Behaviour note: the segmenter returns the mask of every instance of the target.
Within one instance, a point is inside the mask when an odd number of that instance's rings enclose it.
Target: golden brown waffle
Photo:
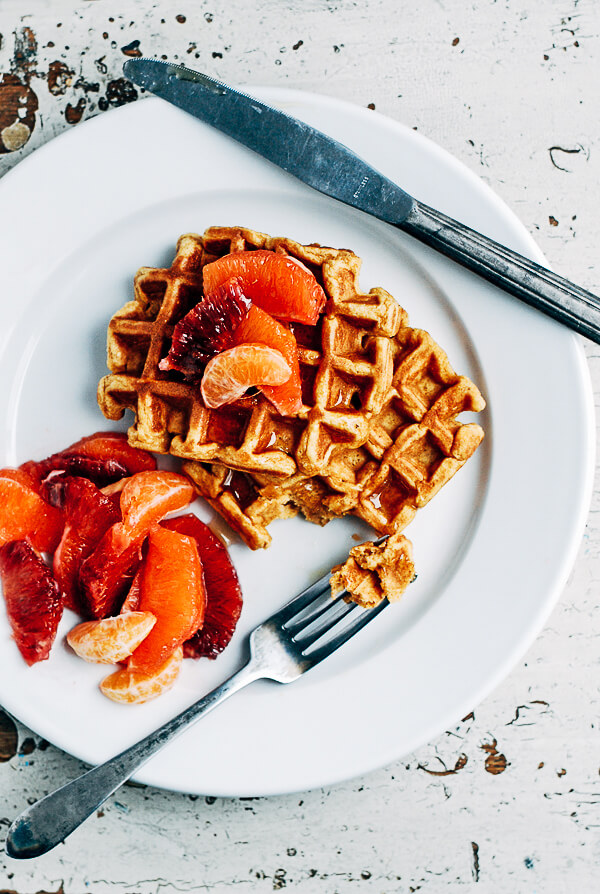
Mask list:
[[[366,608],[377,606],[385,597],[391,602],[399,600],[408,586],[415,579],[415,570],[412,558],[412,545],[406,537],[400,534],[394,534],[381,543],[367,542],[352,548],[345,563],[333,568],[330,582],[333,595],[347,590],[346,601],[354,601]]]
[[[211,228],[203,236],[187,235],[180,238],[172,267],[165,269],[142,268],[135,277],[135,300],[125,305],[110,321],[108,336],[108,363],[111,373],[99,383],[98,400],[103,413],[110,419],[120,419],[125,409],[132,409],[137,419],[128,432],[131,445],[202,462],[216,461],[232,468],[253,472],[265,472],[284,477],[296,474],[312,475],[323,470],[337,445],[360,446],[368,437],[370,420],[381,410],[393,378],[394,336],[406,318],[404,312],[388,293],[378,288],[364,295],[357,286],[361,260],[349,251],[299,243],[238,228]],[[328,297],[326,311],[317,327],[293,326],[299,345],[304,407],[296,418],[281,417],[263,396],[242,399],[226,408],[210,411],[203,406],[197,386],[185,383],[179,375],[159,370],[159,362],[168,352],[174,326],[202,297],[202,267],[229,251],[266,249],[296,257],[316,274]]]
[[[230,471],[221,466],[186,462],[183,466],[200,491],[254,549],[270,545],[267,525],[276,517],[286,517],[299,510],[311,521],[324,524],[333,517],[352,514],[362,518],[381,534],[400,532],[409,524],[418,509],[425,505],[472,455],[483,438],[483,430],[475,423],[461,423],[457,418],[462,412],[483,410],[485,403],[476,386],[468,378],[455,374],[444,352],[425,331],[403,327],[397,335],[394,375],[384,406],[371,421],[368,440],[358,448],[339,444],[321,475],[309,477],[297,474],[282,481],[272,476],[238,473],[232,478]]]
[[[109,322],[108,363],[111,373],[99,382],[98,401],[107,418],[118,419],[130,408],[137,418],[129,431],[130,444],[185,459],[184,467],[201,492],[253,549],[269,546],[271,538],[266,528],[273,519],[301,512],[310,520],[324,525],[331,517],[354,513],[382,533],[399,532],[472,454],[484,435],[479,425],[458,422],[460,412],[483,409],[484,401],[473,382],[454,373],[443,350],[425,332],[409,328],[406,313],[383,288],[361,293],[358,280],[361,261],[352,251],[301,244],[239,228],[210,228],[203,236],[187,235],[179,239],[176,257],[170,269],[142,268],[135,277],[135,300],[125,305]],[[202,266],[231,251],[266,249],[296,257],[314,273],[328,295],[324,314],[316,328],[295,324],[303,385],[303,408],[296,418],[281,417],[263,396],[248,397],[215,411],[204,408],[197,386],[186,384],[178,374],[159,370],[158,363],[168,352],[174,324],[202,298]]]

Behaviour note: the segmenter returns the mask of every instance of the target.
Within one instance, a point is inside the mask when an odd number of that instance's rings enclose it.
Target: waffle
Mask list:
[[[366,608],[376,607],[385,597],[391,602],[399,600],[408,586],[415,578],[415,571],[412,556],[412,544],[403,534],[393,534],[381,544],[370,542],[361,544],[352,548],[345,563],[333,568],[330,582],[333,595],[346,591],[345,601],[353,601]]]
[[[141,268],[134,279],[135,299],[124,306],[110,321],[108,335],[108,365],[111,373],[99,383],[98,402],[107,419],[120,419],[125,409],[133,410],[137,419],[128,432],[131,445],[202,462],[217,462],[234,469],[286,477],[297,473],[313,475],[324,469],[337,445],[358,446],[367,440],[370,420],[380,411],[386,399],[393,375],[393,337],[405,322],[403,310],[383,288],[363,294],[358,287],[360,260],[353,252],[299,243],[242,229],[211,228],[203,236],[187,235],[180,238],[175,259],[170,269]],[[202,267],[229,251],[268,249],[295,257],[313,271],[328,295],[326,313],[316,328],[295,324],[303,389],[303,407],[296,418],[281,417],[262,395],[244,398],[225,408],[209,411],[198,398],[198,387],[186,383],[176,373],[160,371],[158,364],[168,351],[174,326],[202,297]]]
[[[111,318],[108,333],[108,374],[99,383],[98,400],[105,417],[118,420],[128,408],[136,416],[128,434],[131,445],[179,457],[198,490],[253,549],[268,547],[271,540],[267,527],[274,519],[301,513],[311,521],[322,525],[334,517],[354,513],[381,533],[398,533],[470,457],[484,435],[477,423],[462,424],[457,417],[464,411],[480,411],[485,404],[475,384],[454,372],[444,352],[425,331],[409,328],[407,314],[389,293],[379,287],[364,294],[358,283],[361,260],[350,250],[300,244],[288,238],[275,238],[246,229],[213,227],[200,236],[189,234],[180,238],[173,264],[168,268],[141,268],[134,280],[134,298]],[[168,352],[174,326],[202,297],[202,266],[229,252],[264,248],[296,258],[313,272],[328,296],[324,313],[316,327],[292,324],[299,346],[303,407],[296,417],[282,417],[260,393],[213,411],[203,406],[197,386],[186,383],[178,373],[160,371],[159,362]]]

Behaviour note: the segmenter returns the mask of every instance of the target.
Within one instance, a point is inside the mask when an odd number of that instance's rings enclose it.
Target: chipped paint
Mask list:
[[[0,153],[11,152],[19,149],[27,143],[35,126],[36,120],[35,115],[38,108],[38,99],[35,92],[15,74],[4,74],[0,80]]]
[[[504,754],[499,753],[497,749],[497,740],[494,738],[492,743],[485,743],[481,745],[481,749],[488,754],[485,760],[485,770],[492,775],[498,775],[504,772],[509,764]]]
[[[16,755],[18,743],[18,734],[16,725],[10,716],[0,709],[0,762],[6,762]]]
[[[65,94],[73,82],[74,75],[74,71],[68,67],[65,63],[59,60],[54,60],[50,65],[48,69],[47,78],[48,90],[54,96],[60,96]]]
[[[461,753],[455,763],[453,768],[448,768],[444,766],[444,769],[438,770],[429,769],[426,765],[419,764],[417,765],[418,769],[423,771],[432,776],[442,777],[447,776],[454,775],[464,768],[469,760],[466,754]]]
[[[71,125],[78,124],[82,117],[87,104],[85,98],[82,96],[74,107],[71,103],[68,103],[65,109],[65,120]]]

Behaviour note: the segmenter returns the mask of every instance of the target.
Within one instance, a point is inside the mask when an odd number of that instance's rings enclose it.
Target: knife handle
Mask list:
[[[541,311],[600,345],[600,298],[536,263],[490,239],[434,209],[415,200],[413,208],[408,217],[399,227],[403,230]]]

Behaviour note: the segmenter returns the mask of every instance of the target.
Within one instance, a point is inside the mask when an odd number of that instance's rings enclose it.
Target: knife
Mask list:
[[[536,263],[415,199],[341,143],[303,122],[201,73],[161,61],[138,58],[127,60],[124,65],[124,75],[139,86],[161,97],[236,140],[320,192],[395,226],[444,254],[506,291],[600,345],[600,298]]]

